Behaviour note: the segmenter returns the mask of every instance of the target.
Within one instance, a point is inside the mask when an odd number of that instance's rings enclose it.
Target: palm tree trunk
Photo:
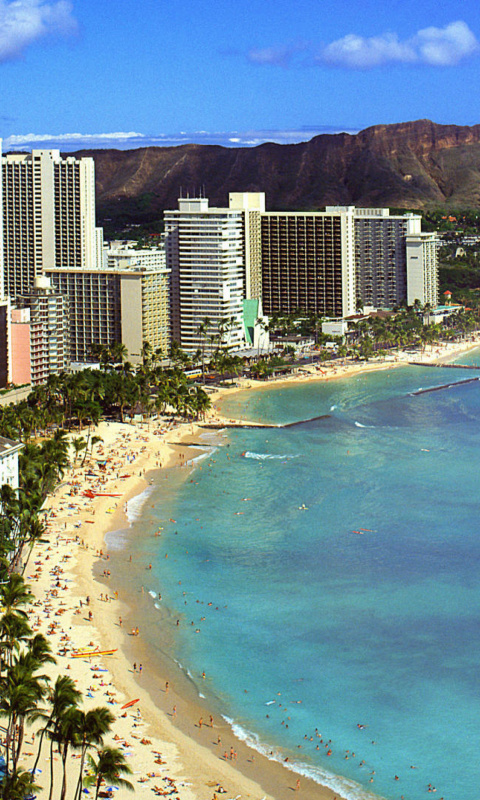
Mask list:
[[[63,773],[62,780],[62,785],[60,797],[60,800],[65,800],[66,795],[67,783],[67,775],[66,766],[68,751],[68,743],[65,743],[63,752],[62,757]]]
[[[55,740],[51,739],[50,746],[50,783],[49,800],[52,800],[53,793],[54,779],[53,756],[53,749],[54,741]]]
[[[84,741],[81,754],[80,765],[79,776],[74,796],[74,800],[80,799],[81,795],[82,785],[83,772],[87,747]]]
[[[36,758],[32,770],[32,775],[34,775],[40,759],[41,751],[43,744],[44,737],[48,726],[51,722],[52,718],[50,717],[45,726],[42,730],[40,735],[38,749]]]
[[[20,755],[23,742],[24,732],[24,719],[19,723],[19,729],[14,761],[13,767],[15,771],[17,766]]]

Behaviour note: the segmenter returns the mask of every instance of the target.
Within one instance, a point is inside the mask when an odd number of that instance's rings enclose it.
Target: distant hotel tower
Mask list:
[[[3,232],[4,284],[5,292],[11,297],[26,295],[33,286],[35,277],[42,275],[48,269],[58,267],[93,269],[97,267],[101,231],[95,227],[95,190],[94,163],[92,158],[77,159],[72,156],[62,159],[58,150],[33,150],[31,154],[10,154],[1,158],[3,193]]]
[[[356,309],[356,286],[354,220],[353,209],[344,211],[320,212],[269,212],[261,215],[262,291],[263,311],[267,316],[274,313],[287,314],[298,311],[325,315],[331,317],[344,317],[354,314]]]

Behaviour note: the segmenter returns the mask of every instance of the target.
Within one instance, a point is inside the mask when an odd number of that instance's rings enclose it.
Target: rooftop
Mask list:
[[[23,444],[21,442],[17,442],[4,437],[0,437],[0,456],[23,448]]]

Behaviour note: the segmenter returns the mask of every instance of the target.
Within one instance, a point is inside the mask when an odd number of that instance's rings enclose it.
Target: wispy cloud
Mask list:
[[[299,55],[303,53],[303,62],[323,66],[362,70],[393,64],[444,67],[454,66],[463,60],[480,53],[480,45],[475,35],[464,21],[453,21],[442,28],[432,26],[420,30],[411,37],[402,40],[396,32],[387,32],[367,38],[353,33],[318,47],[306,42],[302,42],[252,49],[246,54],[249,61],[260,66],[266,65],[288,67],[299,60]]]
[[[255,48],[250,50],[247,55],[248,60],[255,64],[288,67],[297,54],[308,50],[308,43],[304,42],[291,43],[293,44],[273,46],[262,48]]]
[[[20,58],[29,45],[49,35],[56,35],[65,36],[75,31],[77,26],[73,13],[73,5],[67,0],[57,0],[57,2],[46,2],[42,0],[14,0],[10,3],[5,0],[0,0],[0,63]]]
[[[68,133],[55,135],[51,134],[33,134],[13,135],[5,139],[5,146],[11,149],[17,149],[26,145],[45,145],[52,146],[52,143],[63,144],[87,145],[105,140],[109,142],[130,141],[144,138],[144,134],[133,132],[116,132],[112,133],[89,134],[73,133]]]
[[[430,27],[420,30],[413,36],[402,41],[398,34],[390,32],[368,38],[350,34],[323,47],[316,57],[316,63],[356,69],[367,69],[390,64],[415,64],[439,67],[454,66],[464,59],[480,52],[480,46],[474,34],[464,21],[455,21],[442,28]]]
[[[69,133],[56,135],[50,134],[34,134],[12,135],[3,141],[3,151],[26,150],[37,147],[52,148],[70,151],[77,149],[111,148],[128,149],[151,146],[177,146],[190,143],[216,145],[227,147],[251,147],[267,142],[282,144],[291,144],[308,140],[319,134],[344,132],[351,133],[358,133],[358,127],[310,126],[303,126],[297,129],[282,129],[235,131],[196,131],[190,132],[182,131],[178,133],[150,135],[137,132],[122,132],[91,134]]]

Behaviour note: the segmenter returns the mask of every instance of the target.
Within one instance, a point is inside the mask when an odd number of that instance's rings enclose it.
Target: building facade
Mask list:
[[[98,234],[95,224],[95,188],[94,163],[92,158],[77,159],[72,156],[61,158],[59,150],[33,150],[31,154],[12,154],[1,157],[3,200],[3,270],[5,291],[11,298],[27,294],[33,285],[34,279],[52,267],[63,267],[91,269],[97,267]]]
[[[422,232],[417,232],[406,235],[406,261],[407,283],[407,305],[412,306],[418,300],[422,306],[429,304],[432,309],[438,305],[438,242],[436,233]]]
[[[69,369],[70,361],[69,338],[69,315],[67,298],[52,287],[48,278],[44,276],[37,276],[34,281],[34,285],[28,294],[17,298],[18,309],[29,309],[29,319],[27,324],[25,317],[13,314],[12,326],[28,324],[30,343],[30,372],[32,385],[40,385],[45,383],[50,375],[59,374]],[[18,329],[15,334],[16,345],[25,344],[27,336]],[[25,365],[28,360],[27,354],[21,356],[17,349],[14,357],[20,357]]]
[[[190,199],[178,199],[178,210],[164,211],[167,263],[172,275],[172,338],[189,353],[201,349],[205,352],[211,352],[219,346],[231,350],[239,350],[245,346],[243,322],[243,305],[245,270],[244,223],[243,209],[210,208],[207,197]],[[208,320],[203,333],[200,328]]]
[[[244,270],[244,296],[246,300],[260,299],[262,294],[262,271],[261,248],[261,216],[265,211],[265,194],[249,192],[241,193],[234,192],[229,194],[229,209],[242,210],[243,222],[243,248]]]
[[[21,442],[17,442],[4,437],[0,437],[0,486],[7,484],[16,491],[19,487],[19,476],[18,459],[20,450],[25,446]]]
[[[355,314],[356,293],[354,218],[352,210],[330,212],[268,212],[261,215],[262,298],[264,314],[270,315],[275,313],[288,314],[299,311],[337,317]]]
[[[115,269],[54,269],[47,271],[54,287],[68,299],[70,319],[70,358],[72,362],[84,362],[92,360],[92,345],[110,345],[117,342],[124,344],[128,351],[128,360],[135,364],[140,362],[143,343],[148,341],[154,349],[161,348],[164,353],[168,352],[170,344],[170,277],[167,268],[147,268],[133,266]]]
[[[411,233],[421,232],[421,217],[413,214],[391,215],[388,208],[359,208],[355,207],[327,206],[326,212],[353,212],[355,228],[355,258],[357,297],[357,305],[363,307],[392,308],[407,301],[406,235]]]

